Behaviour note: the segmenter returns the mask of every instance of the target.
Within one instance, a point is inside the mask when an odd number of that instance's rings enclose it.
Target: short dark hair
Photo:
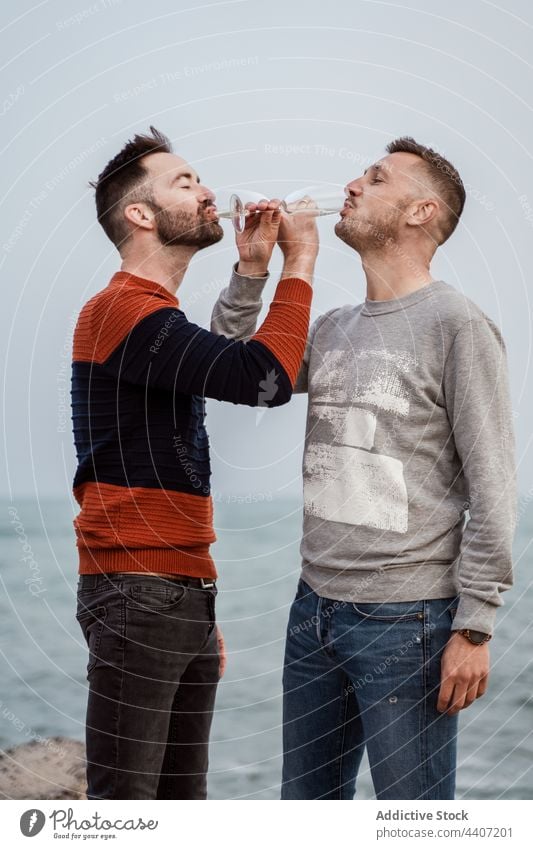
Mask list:
[[[172,153],[172,145],[168,137],[150,125],[150,134],[136,134],[133,139],[128,141],[117,155],[109,161],[104,169],[99,175],[98,180],[90,183],[95,190],[95,198],[98,220],[110,240],[119,248],[130,235],[130,231],[124,218],[123,211],[125,205],[135,199],[153,204],[151,190],[146,186],[141,197],[132,198],[132,192],[146,180],[147,172],[142,160],[145,156],[158,152]]]
[[[417,142],[411,137],[405,136],[396,139],[387,145],[386,149],[389,154],[403,152],[415,154],[424,162],[427,173],[439,196],[445,204],[445,215],[440,223],[437,241],[440,246],[451,236],[456,227],[465,205],[466,193],[462,180],[456,168],[445,158],[433,149]]]

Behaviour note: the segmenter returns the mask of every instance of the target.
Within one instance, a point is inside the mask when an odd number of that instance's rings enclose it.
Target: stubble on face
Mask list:
[[[201,249],[217,243],[223,238],[223,230],[219,222],[207,219],[206,207],[200,207],[196,214],[179,210],[170,210],[157,206],[156,215],[157,235],[162,245],[167,246],[181,245],[195,247]]]
[[[380,216],[375,215],[371,218],[366,218],[362,215],[358,215],[357,211],[345,215],[335,226],[335,234],[353,249],[360,253],[368,253],[398,242],[402,215],[408,203],[407,201],[392,207],[386,208]]]

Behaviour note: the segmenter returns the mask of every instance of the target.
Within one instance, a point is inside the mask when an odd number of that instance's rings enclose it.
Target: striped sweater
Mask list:
[[[208,439],[204,423],[206,398],[253,406],[278,406],[289,401],[302,359],[307,338],[312,288],[297,277],[280,281],[264,323],[248,342],[234,341],[207,331],[188,321],[175,296],[159,284],[124,272],[117,272],[106,287],[83,306],[74,333],[72,381],[73,426],[78,465],[74,481],[74,495],[81,509],[74,522],[77,539],[80,574],[144,570],[211,578],[217,576],[209,548],[214,539]]]

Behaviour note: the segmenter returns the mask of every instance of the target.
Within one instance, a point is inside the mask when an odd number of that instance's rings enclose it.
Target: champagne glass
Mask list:
[[[346,190],[340,188],[326,189],[322,186],[311,186],[290,193],[281,202],[281,210],[290,215],[303,214],[322,216],[340,213],[346,198]],[[239,194],[232,194],[229,200],[229,209],[218,212],[218,217],[232,221],[235,230],[239,233],[243,232],[246,220],[250,213],[246,206],[248,202],[257,203],[265,199],[264,195],[254,192],[246,191]]]
[[[227,209],[221,212],[216,211],[219,218],[231,220],[234,228],[237,233],[241,233],[244,231],[246,219],[250,213],[245,207],[247,203],[258,203],[266,200],[265,196],[256,192],[248,190],[242,190],[239,194],[231,193],[229,197],[229,201],[227,201],[227,194],[225,194]]]

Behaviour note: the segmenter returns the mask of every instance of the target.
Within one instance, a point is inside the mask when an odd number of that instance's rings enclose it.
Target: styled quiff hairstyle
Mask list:
[[[167,136],[150,126],[150,134],[136,134],[106,166],[96,181],[89,183],[95,190],[95,198],[98,220],[108,237],[118,249],[130,237],[130,230],[124,216],[124,207],[135,201],[142,201],[155,208],[152,192],[149,185],[145,184],[148,173],[142,161],[145,156],[158,152],[172,153],[172,144]]]
[[[436,236],[437,244],[441,245],[450,237],[456,227],[465,205],[466,193],[462,180],[456,168],[445,158],[431,148],[418,143],[412,137],[407,136],[396,139],[387,145],[386,149],[389,154],[403,152],[417,155],[424,164],[425,170],[436,192],[444,204],[444,213],[437,224],[438,232]]]

